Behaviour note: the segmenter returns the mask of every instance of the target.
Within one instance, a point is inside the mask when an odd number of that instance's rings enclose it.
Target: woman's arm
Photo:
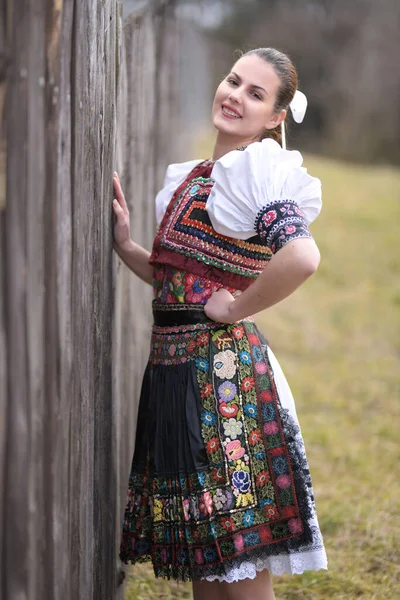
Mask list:
[[[232,323],[270,307],[292,294],[303,282],[315,272],[318,267],[320,259],[320,253],[313,239],[305,238],[298,238],[290,242],[278,251],[272,258],[267,266],[254,283],[235,299],[227,290],[221,289],[213,294],[205,306],[205,312],[209,318],[219,322]]]
[[[113,247],[125,264],[138,276],[147,283],[152,284],[153,274],[153,268],[148,262],[150,253],[142,247],[131,240],[130,231],[130,220],[128,207],[123,193],[118,175],[114,173],[113,183],[114,185],[114,192],[116,197],[113,201],[113,208],[115,217],[113,233],[114,240]]]

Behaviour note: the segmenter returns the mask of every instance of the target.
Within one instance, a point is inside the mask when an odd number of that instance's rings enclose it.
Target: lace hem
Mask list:
[[[267,568],[272,575],[280,576],[284,574],[301,574],[305,571],[310,570],[316,571],[328,568],[327,558],[324,549],[321,550],[305,552],[297,554],[283,554],[275,556],[271,556],[263,559],[259,559],[254,562],[246,562],[237,567],[230,568],[225,575],[217,575],[205,577],[204,579],[211,582],[216,580],[230,583],[248,578],[253,579],[256,577],[257,573]]]

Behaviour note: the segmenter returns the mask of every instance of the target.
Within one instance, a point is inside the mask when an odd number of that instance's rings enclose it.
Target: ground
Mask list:
[[[259,325],[266,335],[291,385],[304,438],[313,481],[318,515],[328,554],[329,570],[274,578],[274,588],[278,600],[355,600],[393,600],[400,597],[399,455],[400,393],[399,387],[400,315],[400,171],[393,168],[363,167],[307,156],[305,163],[311,173],[321,178],[323,185],[323,211],[311,229],[321,251],[322,259],[317,273],[290,298],[257,316]],[[154,580],[150,566],[130,568],[125,600],[174,599],[191,598],[190,586]]]

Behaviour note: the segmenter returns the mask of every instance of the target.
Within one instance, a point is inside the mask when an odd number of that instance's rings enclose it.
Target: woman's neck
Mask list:
[[[257,140],[253,139],[235,138],[231,136],[223,136],[218,132],[213,151],[212,158],[213,161],[219,160],[223,156],[229,152],[250,144]]]

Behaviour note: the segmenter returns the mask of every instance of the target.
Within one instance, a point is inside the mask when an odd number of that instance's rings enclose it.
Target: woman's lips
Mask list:
[[[234,109],[226,105],[222,105],[222,113],[226,118],[233,119],[237,119],[242,118],[240,114]]]

